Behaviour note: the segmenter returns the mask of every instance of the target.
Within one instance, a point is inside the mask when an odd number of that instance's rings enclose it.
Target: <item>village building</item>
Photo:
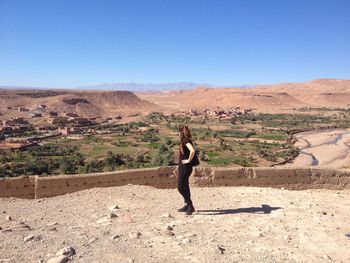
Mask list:
[[[32,118],[35,118],[42,117],[42,114],[40,113],[32,113],[30,114]]]
[[[37,112],[43,112],[47,107],[47,105],[43,104],[39,104],[37,105],[34,107],[29,109],[32,111]]]
[[[73,120],[77,126],[90,126],[94,124],[93,122],[86,118],[80,117],[76,118],[73,118]]]
[[[68,118],[64,117],[53,117],[49,119],[48,122],[53,125],[65,126],[65,125],[69,123],[69,122]]]
[[[50,111],[49,114],[50,117],[58,117],[58,113],[53,111]]]
[[[10,126],[23,125],[27,125],[28,123],[29,122],[22,117],[15,117],[7,120],[5,120],[3,121],[3,125],[6,126]]]
[[[77,129],[74,127],[66,127],[68,126],[65,127],[61,129],[60,130],[61,134],[64,135],[68,135],[75,134],[77,133]]]
[[[1,132],[4,134],[11,134],[13,132],[13,128],[10,126],[5,126],[1,127]]]
[[[25,112],[29,111],[29,109],[24,107],[18,107],[18,111],[21,112]]]

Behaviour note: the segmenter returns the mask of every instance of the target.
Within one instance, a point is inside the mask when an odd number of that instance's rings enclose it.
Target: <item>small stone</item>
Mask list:
[[[129,237],[132,238],[139,238],[143,235],[142,234],[141,232],[138,232],[134,233],[129,233]]]
[[[181,243],[183,244],[187,244],[191,243],[191,240],[188,238],[186,238],[182,240]]]
[[[96,237],[92,237],[94,238],[89,239],[88,243],[93,243],[99,238]]]
[[[290,237],[292,236],[286,235],[285,234],[284,239],[289,242],[290,242],[292,238]]]
[[[24,236],[24,240],[25,242],[34,241],[39,241],[41,240],[41,236],[39,235],[40,236],[35,236],[31,234],[29,235],[25,237]]]
[[[166,227],[167,230],[173,230],[173,227],[172,226],[168,224]]]
[[[327,212],[323,211],[322,212],[323,215],[327,215]]]
[[[119,239],[121,236],[117,234],[115,235],[114,235],[111,237],[113,241],[114,240]]]
[[[25,237],[24,238],[25,243],[26,242],[30,241],[34,239],[34,236],[30,234],[31,235],[29,235]]]
[[[330,260],[332,258],[328,255],[323,255],[323,258],[326,259]]]
[[[167,234],[170,236],[174,236],[175,234],[171,231],[167,231]]]
[[[66,247],[62,249],[57,252],[56,255],[60,256],[61,255],[65,255],[63,256],[69,257],[75,255],[76,253],[75,249],[72,247]]]
[[[109,220],[110,219],[118,217],[114,212],[110,212],[108,216]]]
[[[217,245],[217,248],[220,252],[220,254],[225,254],[223,253],[227,250],[226,249],[219,245]]]
[[[117,205],[112,205],[114,206],[110,206],[109,209],[110,210],[114,210],[119,209],[121,208]]]
[[[7,216],[6,217],[7,222],[8,221],[12,221],[12,217],[9,215]]]

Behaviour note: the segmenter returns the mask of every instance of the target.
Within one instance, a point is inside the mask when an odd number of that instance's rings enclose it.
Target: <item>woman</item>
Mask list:
[[[190,131],[187,125],[185,126],[180,126],[179,128],[180,144],[179,155],[178,178],[178,190],[183,197],[185,202],[185,206],[176,211],[182,212],[186,212],[186,215],[191,215],[195,210],[190,197],[189,178],[191,174],[193,169],[193,165],[192,161],[196,153],[194,148]]]

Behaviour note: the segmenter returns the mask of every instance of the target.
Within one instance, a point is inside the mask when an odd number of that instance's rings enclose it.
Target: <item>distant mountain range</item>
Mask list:
[[[153,91],[176,90],[187,90],[192,89],[198,86],[212,87],[208,84],[199,84],[191,82],[184,82],[164,83],[156,84],[148,83],[150,84],[136,83],[124,83],[118,82],[116,83],[107,83],[78,87],[78,89],[91,90],[121,90],[136,91],[140,92],[145,91]]]
[[[207,84],[202,84],[190,82],[184,82],[162,83],[155,84],[153,83],[137,83],[129,82],[127,83],[118,82],[114,83],[106,83],[91,85],[81,86],[72,88],[56,87],[41,87],[19,86],[8,86],[4,85],[0,86],[0,89],[6,89],[19,90],[23,89],[28,90],[36,90],[40,89],[47,90],[69,90],[73,89],[77,90],[108,90],[112,91],[119,90],[125,90],[133,92],[157,92],[161,91],[184,90],[190,90],[199,87],[217,88],[218,86]],[[231,85],[229,86],[219,86],[222,87],[249,88],[253,86],[247,85],[237,85],[235,86]]]

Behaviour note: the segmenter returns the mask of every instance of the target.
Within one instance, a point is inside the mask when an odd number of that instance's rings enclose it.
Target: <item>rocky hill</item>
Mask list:
[[[102,115],[107,116],[115,116],[115,114],[131,113],[136,112],[148,112],[161,109],[162,108],[137,96],[133,93],[129,91],[81,91],[59,90],[55,91],[49,90],[0,90],[0,97],[3,103],[3,107],[21,107],[34,108],[38,105],[42,104],[48,106],[47,111],[55,111],[59,113],[67,112],[77,114],[83,117],[93,117]]]

